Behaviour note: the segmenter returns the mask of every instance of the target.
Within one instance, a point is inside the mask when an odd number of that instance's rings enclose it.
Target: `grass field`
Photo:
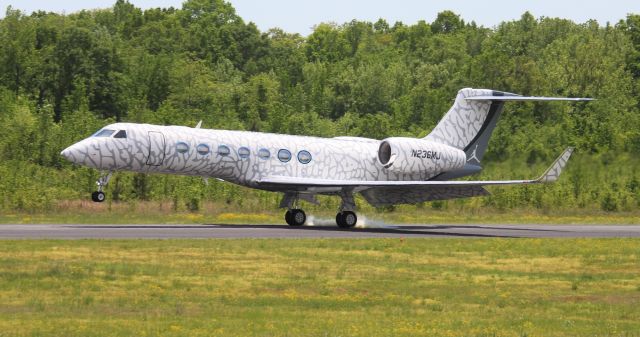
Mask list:
[[[0,223],[19,223],[23,224],[36,223],[133,224],[165,223],[172,224],[189,224],[200,223],[217,224],[221,223],[228,224],[240,223],[247,224],[284,224],[283,211],[275,205],[251,205],[242,207],[220,203],[203,203],[200,210],[191,212],[173,209],[171,202],[139,202],[121,203],[108,201],[104,203],[95,203],[85,200],[63,201],[51,210],[36,212],[0,212]],[[640,211],[624,212],[607,212],[589,209],[546,211],[535,209],[512,209],[500,211],[495,209],[477,209],[473,210],[453,207],[438,210],[427,207],[418,210],[415,206],[399,206],[392,213],[363,206],[358,212],[359,216],[377,223],[406,224],[418,223],[423,224],[464,223],[539,224],[640,224]],[[307,214],[329,219],[335,218],[335,209],[327,206],[316,206],[304,204]]]
[[[72,241],[26,240],[2,241],[0,248],[0,336],[418,336],[640,336],[640,239],[574,239],[568,240],[504,239],[275,240],[128,240],[120,241],[86,240]]]

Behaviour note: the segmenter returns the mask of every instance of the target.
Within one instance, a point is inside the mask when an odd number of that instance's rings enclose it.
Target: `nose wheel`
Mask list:
[[[293,226],[301,226],[305,223],[306,219],[306,215],[304,211],[300,209],[289,209],[285,214],[285,220],[288,225]]]
[[[98,185],[98,190],[92,193],[91,198],[93,202],[103,202],[106,198],[106,196],[102,189],[107,185],[113,173],[109,172],[107,173],[102,173],[99,178],[96,182],[97,187]]]
[[[104,201],[106,197],[104,192],[100,191],[96,191],[92,193],[91,198],[93,202],[102,202]]]
[[[354,211],[343,211],[336,214],[336,222],[339,228],[351,228],[355,226],[357,222],[357,217]]]

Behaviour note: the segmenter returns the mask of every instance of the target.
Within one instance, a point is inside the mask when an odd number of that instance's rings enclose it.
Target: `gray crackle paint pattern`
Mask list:
[[[389,144],[391,156],[397,156],[392,165],[388,168],[390,172],[403,173],[411,173],[419,175],[419,179],[405,179],[408,180],[427,180],[433,177],[436,173],[455,170],[462,168],[466,161],[466,156],[464,152],[453,147],[439,143],[423,139],[408,138],[400,137],[391,137],[382,141]]]
[[[464,98],[475,96],[493,96],[493,90],[464,88],[460,90],[457,95],[454,104],[434,129],[425,139],[439,143],[444,144],[460,149],[464,149],[474,138],[478,133],[487,117],[491,105],[491,101],[468,101]]]
[[[179,126],[163,126],[146,124],[116,123],[103,128],[115,131],[126,130],[127,138],[101,137],[91,137],[75,144],[68,149],[67,158],[73,162],[106,171],[124,170],[147,173],[167,173],[218,178],[244,186],[282,192],[299,193],[300,189],[290,189],[286,186],[277,187],[261,185],[260,180],[269,177],[305,178],[350,181],[426,181],[443,172],[455,171],[465,166],[467,158],[463,150],[480,132],[489,112],[491,101],[467,101],[467,97],[493,95],[491,90],[466,88],[459,91],[452,107],[429,135],[422,139],[395,137],[379,140],[355,137],[325,138],[240,131],[212,130]],[[371,204],[378,205],[416,202],[483,195],[487,193],[482,187],[425,187],[406,188],[372,187],[359,191]],[[391,165],[383,165],[378,158],[379,149],[384,142],[388,144],[395,159]],[[336,188],[306,192],[311,193],[338,194],[346,192]],[[277,157],[281,149],[289,150],[292,159],[284,162]],[[311,161],[305,164],[297,158],[302,151],[308,151],[311,156]],[[240,156],[239,151],[242,147],[249,150],[248,156]],[[228,148],[228,156],[218,152],[219,147]],[[270,153],[268,157],[257,156],[260,150]],[[178,146],[181,142],[187,148],[180,152]],[[412,154],[418,150],[422,151],[423,156]],[[554,172],[556,178],[560,170],[558,165]],[[424,156],[425,150],[430,156]],[[197,151],[199,146],[203,151]]]
[[[568,148],[568,149],[561,154],[561,155],[554,163],[541,177],[538,181],[544,183],[555,182],[559,178],[560,174],[574,150],[574,148]]]
[[[178,126],[161,126],[144,124],[116,123],[104,127],[110,130],[127,130],[127,139],[96,137],[89,138],[77,144],[79,157],[72,160],[77,163],[103,170],[125,170],[148,173],[169,173],[220,178],[224,180],[253,187],[262,178],[268,176],[279,176],[347,180],[425,180],[444,168],[453,168],[461,165],[464,161],[457,150],[449,147],[420,140],[406,140],[416,142],[423,142],[425,146],[441,154],[440,160],[406,160],[397,162],[392,170],[385,169],[378,162],[377,156],[379,141],[365,138],[357,139],[324,138],[260,133],[254,132],[198,129]],[[299,151],[308,151],[313,159],[305,165],[297,159]],[[290,151],[292,158],[285,163],[278,159],[278,153],[282,148]],[[182,154],[177,151],[177,143],[187,143],[188,150]],[[211,150],[206,154],[197,153],[197,146],[204,144]],[[249,149],[249,156],[245,158],[240,157],[238,151],[242,146]],[[219,146],[229,147],[230,153],[225,156],[218,153]],[[270,157],[265,159],[259,157],[257,152],[263,149],[270,153]]]

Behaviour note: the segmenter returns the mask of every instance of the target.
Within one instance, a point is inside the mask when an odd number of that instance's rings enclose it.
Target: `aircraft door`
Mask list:
[[[165,156],[165,140],[164,135],[160,132],[152,131],[148,131],[149,143],[149,154],[147,159],[146,164],[152,166],[159,166],[163,163]]]

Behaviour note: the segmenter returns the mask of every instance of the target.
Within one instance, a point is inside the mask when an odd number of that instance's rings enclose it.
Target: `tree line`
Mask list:
[[[527,11],[520,18],[488,29],[449,11],[440,12],[433,22],[420,21],[414,24],[356,21],[341,24],[319,23],[307,38],[275,28],[263,32],[241,18],[230,4],[221,0],[188,0],[179,8],[155,8],[143,10],[124,0],[118,0],[111,8],[82,11],[66,15],[41,11],[26,13],[8,7],[0,25],[0,179],[0,210],[36,211],[54,207],[58,200],[84,198],[94,187],[96,171],[72,166],[59,156],[60,150],[114,121],[193,125],[202,119],[204,127],[325,136],[349,135],[381,139],[390,136],[423,137],[449,108],[458,89],[465,87],[487,88],[527,95],[595,97],[597,101],[586,103],[509,103],[492,138],[484,161],[488,166],[479,178],[514,178],[535,175],[569,144],[578,150],[565,175],[557,185],[493,190],[494,196],[473,200],[432,203],[431,207],[470,207],[568,209],[581,208],[632,211],[640,206],[640,192],[636,169],[640,147],[640,79],[640,15],[630,14],[616,23],[576,22],[559,18],[536,18]],[[208,200],[241,204],[243,195],[263,200],[270,207],[276,204],[278,196],[214,182],[208,185],[191,178],[119,174],[108,189],[117,200],[174,200],[177,209],[197,209],[200,202]]]

